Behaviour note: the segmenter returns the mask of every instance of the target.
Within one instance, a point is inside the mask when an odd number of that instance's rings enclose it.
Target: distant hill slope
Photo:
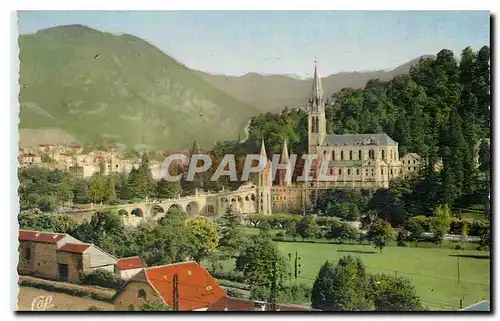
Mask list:
[[[282,75],[262,75],[255,73],[249,73],[239,77],[220,75],[214,75],[198,71],[196,72],[210,83],[228,94],[245,103],[255,107],[263,111],[275,111],[280,110],[287,106],[290,108],[297,108],[305,105],[311,90],[312,83],[310,79],[304,80]],[[330,75],[322,79],[324,92],[328,97],[343,88],[350,87],[357,89],[363,87],[368,80],[377,78],[386,81],[390,80],[396,75],[408,73],[412,65],[416,64],[421,58],[429,56],[423,56],[402,65],[390,71],[347,72]]]
[[[202,146],[208,147],[216,141],[230,138],[235,139],[240,132],[243,136],[244,128],[250,117],[256,115],[259,111],[239,101],[205,81],[195,73],[145,41],[130,35],[112,35],[78,25],[48,28],[31,35],[23,35],[19,37],[20,57],[20,134],[22,143],[24,133],[29,133],[25,138],[36,144],[36,137],[46,140],[47,136],[35,134],[46,130],[60,134],[62,142],[72,137],[80,142],[114,142],[137,147],[174,148],[190,146],[193,140],[197,140]]]

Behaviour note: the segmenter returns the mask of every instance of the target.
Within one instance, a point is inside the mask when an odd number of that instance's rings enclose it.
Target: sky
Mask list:
[[[292,74],[301,77],[311,77],[314,61],[317,60],[319,73],[326,75],[345,71],[388,70],[394,68],[424,54],[436,54],[442,49],[451,49],[458,57],[462,49],[469,46],[477,50],[484,45],[489,45],[489,12],[485,11],[23,11],[18,14],[19,32],[23,34],[35,33],[39,30],[60,25],[81,24],[101,31],[119,34],[128,33],[146,40],[190,68],[213,73],[239,76],[251,72],[266,74]]]

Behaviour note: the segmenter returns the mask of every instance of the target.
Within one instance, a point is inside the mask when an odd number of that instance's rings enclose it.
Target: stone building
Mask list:
[[[407,178],[412,174],[416,173],[420,170],[422,165],[421,161],[421,157],[418,154],[414,153],[409,153],[404,156],[400,158],[401,163],[401,167],[400,174]]]
[[[22,275],[30,275],[42,278],[63,281],[79,282],[79,275],[90,273],[98,269],[104,269],[113,272],[116,261],[114,257],[91,244],[86,244],[67,234],[45,232],[26,230],[19,230],[19,257],[18,272]]]

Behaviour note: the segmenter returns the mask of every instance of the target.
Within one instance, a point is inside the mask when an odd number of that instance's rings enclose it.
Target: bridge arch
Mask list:
[[[118,212],[119,215],[123,215],[125,216],[129,214],[127,210],[123,209],[119,209]]]
[[[171,205],[170,205],[166,211],[167,213],[173,210],[183,211],[183,209],[181,205],[175,203]]]
[[[139,217],[144,217],[144,211],[140,208],[136,208],[131,211],[131,214]]]
[[[152,216],[158,215],[159,214],[163,214],[165,213],[165,209],[161,206],[156,204],[154,205],[152,205],[150,212]]]
[[[200,210],[200,208],[197,202],[196,201],[192,201],[188,203],[186,207],[186,214],[190,217],[194,217],[198,215]]]

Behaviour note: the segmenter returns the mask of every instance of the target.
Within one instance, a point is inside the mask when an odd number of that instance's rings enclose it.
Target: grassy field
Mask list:
[[[457,258],[458,251],[447,249],[437,249],[390,247],[384,248],[382,255],[371,246],[359,245],[315,244],[303,243],[282,243],[277,244],[286,257],[290,253],[298,252],[298,256],[301,257],[301,277],[296,281],[312,284],[322,264],[327,260],[337,262],[340,257],[347,255],[359,256],[365,265],[368,273],[384,273],[407,277],[411,279],[423,303],[431,309],[448,310],[455,310],[459,308],[459,302],[462,297],[464,306],[474,303],[483,299],[489,299],[490,287],[490,261],[488,252],[468,251],[460,251],[461,256]],[[458,283],[458,264],[460,269],[460,283]]]
[[[424,305],[433,310],[456,310],[460,308],[460,299],[463,298],[463,307],[484,299],[489,299],[490,293],[490,263],[489,252],[485,251],[465,250],[458,251],[450,248],[422,248],[393,246],[384,248],[382,254],[371,245],[321,244],[290,242],[277,242],[278,246],[286,258],[290,252],[294,258],[296,251],[301,259],[301,271],[299,279],[291,282],[306,283],[312,285],[321,266],[326,260],[337,262],[340,257],[347,255],[357,256],[361,258],[369,273],[382,273],[408,277],[414,285]],[[234,267],[234,261],[224,262],[224,268],[231,271]],[[246,228],[244,233],[251,234],[258,233],[258,229]],[[460,283],[458,283],[458,273],[460,273]]]

